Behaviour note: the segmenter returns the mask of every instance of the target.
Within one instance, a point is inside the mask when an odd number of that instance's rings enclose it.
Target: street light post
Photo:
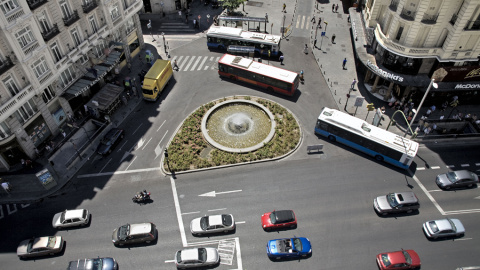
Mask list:
[[[419,105],[416,112],[415,113],[409,125],[412,126],[417,115],[421,107],[429,92],[432,86],[432,84],[434,88],[438,88],[438,85],[434,82],[435,80],[436,79],[432,78],[430,83]],[[405,133],[405,137],[408,132],[408,128]]]

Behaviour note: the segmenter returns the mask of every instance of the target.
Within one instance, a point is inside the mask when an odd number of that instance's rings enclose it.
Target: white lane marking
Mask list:
[[[213,62],[214,58],[213,56],[211,57],[210,58],[209,62]],[[208,64],[207,64],[204,69],[205,70],[207,70],[209,68]]]
[[[247,222],[243,221],[235,221],[235,224],[244,224]]]
[[[304,16],[302,16],[301,28],[299,29],[303,29],[306,19],[306,17]]]
[[[142,122],[137,128],[136,130],[135,128],[135,130],[132,134],[132,135],[136,133],[137,130],[138,132],[138,130],[143,124]]]
[[[200,61],[202,57],[203,56],[199,56],[195,62],[190,70],[190,71],[194,71],[196,67]]]
[[[164,121],[157,130],[156,132],[158,132],[162,126],[163,126],[166,121],[165,119]]]
[[[445,212],[436,201],[433,197],[428,191],[425,187],[416,176],[411,173],[413,175],[412,179],[414,179],[414,180],[424,192],[426,195],[431,201],[437,209],[442,215],[445,215]]]
[[[299,28],[300,18],[301,17],[297,17],[296,26],[296,28]]]
[[[415,169],[417,170],[425,170],[425,167],[419,167],[417,168]]]
[[[201,69],[203,66],[208,57],[209,56],[205,56],[201,63],[200,64],[197,70],[201,70]]]
[[[454,239],[454,241],[462,241],[467,240],[471,240],[474,238],[462,238],[460,239]]]
[[[198,195],[198,196],[211,197],[216,197],[217,194],[226,194],[231,193],[240,192],[243,190],[235,190],[231,191],[217,192],[213,191]]]
[[[192,57],[188,63],[185,67],[185,69],[183,70],[187,71],[188,70],[190,66],[193,62],[194,61],[196,56],[192,56]]]
[[[237,253],[237,261],[238,269],[242,270],[243,269],[243,265],[242,260],[240,246],[239,239],[237,236],[235,239],[236,243]]]
[[[175,263],[176,260],[165,260],[165,263]]]
[[[221,240],[213,240],[209,241],[203,241],[191,243],[186,246],[190,246],[188,247],[192,246],[199,246],[203,245],[218,244],[218,242]]]
[[[158,145],[162,142],[165,136],[167,135],[168,131],[168,129],[164,134],[160,141],[159,141]]]
[[[121,150],[125,145],[128,141],[129,140],[125,141],[123,145],[116,151],[118,152],[122,151]]]
[[[31,205],[29,204],[21,204],[22,209],[23,208],[25,208]]]
[[[200,211],[198,211],[194,212],[182,213],[182,215],[196,214],[200,213]]]
[[[430,190],[427,192],[439,192],[444,190],[439,189],[437,190]]]
[[[126,171],[122,171],[108,172],[102,173],[86,174],[77,176],[77,178],[83,178],[96,177],[114,175],[118,175],[143,172],[157,171],[161,170],[161,167],[153,167],[155,168],[135,169],[137,170]]]
[[[469,167],[471,165],[469,164],[461,164],[461,167]]]
[[[171,187],[172,185],[172,190],[177,218],[182,241],[183,247],[185,247],[189,244],[187,244],[186,236],[184,228],[183,219],[182,219],[180,207],[177,193],[176,188],[175,182],[173,178],[174,177],[170,177]]]
[[[454,168],[456,166],[454,165],[446,165],[447,168]]]
[[[128,170],[131,165],[132,165],[135,160],[136,160],[137,156],[134,157],[134,158],[130,163],[125,170],[126,172]]]
[[[475,166],[480,166],[480,163],[475,163]]]
[[[99,173],[103,173],[102,172],[106,167],[112,160],[112,157],[104,166],[100,171]]]
[[[142,150],[146,149],[145,148],[152,139],[152,136],[143,147]]]
[[[211,67],[211,70],[214,70],[216,66],[214,63]],[[220,58],[221,57],[216,57],[216,58],[215,62],[218,63],[218,62]]]
[[[17,212],[17,209],[16,204],[12,204],[12,205],[7,204],[6,206],[8,215],[12,214],[13,213]],[[13,210],[10,209],[10,206],[13,206]]]
[[[226,208],[222,208],[218,209],[214,209],[208,210],[209,212],[216,211],[220,211],[228,209]]]
[[[440,166],[432,166],[431,169],[440,169]]]
[[[480,212],[480,209],[469,209],[467,210],[457,210],[449,211],[445,212],[446,215],[457,214],[475,213],[476,213]]]

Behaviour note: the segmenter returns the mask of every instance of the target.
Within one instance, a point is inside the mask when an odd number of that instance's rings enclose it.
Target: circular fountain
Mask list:
[[[204,138],[213,146],[224,151],[241,153],[253,151],[260,148],[272,139],[275,133],[275,122],[273,114],[266,108],[260,104],[253,101],[247,100],[234,99],[219,103],[206,112],[203,118],[201,127]]]

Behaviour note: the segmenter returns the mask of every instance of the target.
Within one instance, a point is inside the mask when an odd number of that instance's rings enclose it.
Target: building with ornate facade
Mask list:
[[[35,158],[36,149],[42,148],[52,135],[57,135],[68,117],[81,113],[85,104],[105,83],[105,78],[113,69],[127,64],[143,48],[143,40],[138,13],[143,7],[143,0],[0,0],[0,169],[8,169],[22,158]]]
[[[480,67],[479,63],[480,47],[480,0],[365,0],[359,9],[350,9],[353,37],[356,56],[365,74],[364,80],[368,90],[376,96],[386,101],[401,100],[420,100],[424,94],[435,71],[440,69],[443,79],[437,80],[438,88],[432,88],[426,100],[426,105],[431,104],[439,105],[447,100],[451,100],[457,97],[461,104],[480,104]]]

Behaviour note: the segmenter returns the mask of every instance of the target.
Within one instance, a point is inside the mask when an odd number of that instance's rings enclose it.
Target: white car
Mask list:
[[[48,236],[44,237],[33,238],[22,241],[19,245],[17,249],[17,254],[19,258],[23,259],[23,258],[40,256],[47,255],[53,255],[62,251],[64,244],[64,239],[60,236]]]
[[[218,215],[206,216],[192,220],[190,225],[190,229],[193,235],[197,235],[209,233],[227,232],[235,229],[235,222],[233,216],[230,214],[224,214]]]
[[[75,226],[83,226],[87,225],[90,220],[90,214],[88,210],[84,209],[78,209],[74,210],[66,210],[62,212],[55,214],[55,215],[52,222],[52,226],[55,228],[63,228]]]
[[[198,248],[186,249],[177,251],[175,257],[175,261],[177,268],[182,268],[199,267],[215,265],[219,263],[220,258],[217,249],[209,247],[205,248]]]
[[[423,229],[425,233],[428,238],[433,238],[435,239],[439,237],[458,236],[463,236],[465,232],[465,228],[459,219],[453,219],[448,218],[444,219],[431,221],[428,221],[423,224]]]

